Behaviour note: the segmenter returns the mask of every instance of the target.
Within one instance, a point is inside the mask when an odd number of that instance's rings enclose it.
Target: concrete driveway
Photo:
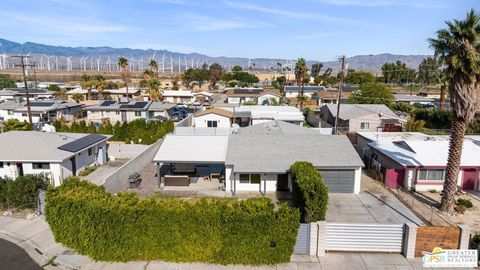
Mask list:
[[[362,186],[360,194],[329,194],[329,199],[327,215],[327,221],[332,222],[372,223],[387,224],[414,223],[418,225],[424,225],[423,221],[420,219],[392,194],[379,183],[365,175],[362,175]]]

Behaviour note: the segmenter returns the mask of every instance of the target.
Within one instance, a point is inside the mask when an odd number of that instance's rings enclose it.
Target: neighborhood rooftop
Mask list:
[[[89,140],[85,143],[83,138],[89,137],[91,134],[63,133],[53,133],[34,131],[8,131],[10,132],[0,133],[0,157],[0,161],[30,161],[34,162],[38,161],[51,162],[60,162],[72,156],[76,152],[102,140],[106,140],[107,136],[95,135],[95,140]],[[76,143],[73,146],[81,145],[81,148],[75,147],[68,147],[72,143]],[[66,150],[61,150],[66,147],[69,148]]]
[[[319,167],[329,167],[333,168],[344,167],[363,167],[364,165],[362,161],[349,141],[345,136],[296,135],[250,135],[234,134],[229,136],[226,160],[225,165],[234,165],[233,172],[284,173],[289,170],[290,166],[297,161],[308,161]]]
[[[278,120],[274,120],[262,123],[241,128],[237,131],[239,135],[240,134],[253,134],[257,135],[280,134],[301,135],[305,134],[316,135],[320,134],[319,130],[308,128],[293,124]]]
[[[374,114],[380,114],[394,118],[400,118],[396,114],[385,105],[383,104],[342,104],[340,109],[340,113],[339,118],[346,120],[363,116]],[[335,116],[337,111],[337,104],[326,104],[326,105],[331,114]]]

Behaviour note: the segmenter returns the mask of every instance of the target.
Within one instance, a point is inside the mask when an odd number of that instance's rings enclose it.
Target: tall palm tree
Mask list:
[[[299,58],[295,65],[295,77],[299,91],[297,99],[301,110],[303,111],[304,101],[305,101],[304,90],[304,83],[305,81],[308,77],[308,70],[305,59],[303,58]]]
[[[447,28],[437,31],[437,39],[429,39],[430,45],[435,51],[435,55],[444,63],[447,75],[448,87],[453,115],[452,130],[450,137],[450,142],[446,172],[440,208],[443,211],[452,211],[455,203],[456,183],[459,171],[465,132],[468,124],[474,119],[475,113],[479,110],[480,82],[480,14],[478,14],[472,9],[462,21],[455,20],[446,22]]]
[[[89,75],[85,74],[82,74],[80,80],[80,85],[82,88],[87,90],[87,100],[89,100],[91,95],[91,90],[93,86],[92,81]]]
[[[106,86],[106,82],[105,78],[101,75],[97,75],[95,78],[94,82],[94,86],[97,91],[99,95],[100,100],[103,100],[103,91],[105,90]]]
[[[149,96],[150,100],[154,101],[158,101],[163,100],[163,97],[162,92],[160,89],[160,85],[161,85],[160,81],[156,78],[151,78],[153,79],[148,80],[147,84],[148,90],[147,88],[147,93]]]
[[[128,97],[128,83],[129,79],[128,72],[128,61],[126,58],[122,57],[118,58],[118,64],[122,71],[121,73],[121,77],[124,82],[126,89],[126,94]]]
[[[149,63],[149,66],[152,71],[153,71],[156,76],[158,76],[158,65],[156,61],[157,60],[151,59]]]

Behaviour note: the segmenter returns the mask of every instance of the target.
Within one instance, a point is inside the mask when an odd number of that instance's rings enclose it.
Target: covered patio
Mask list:
[[[179,135],[168,135],[164,140],[153,160],[157,166],[157,183],[159,188],[163,190],[207,191],[225,191],[225,159],[228,137],[224,135],[207,135],[203,136]]]

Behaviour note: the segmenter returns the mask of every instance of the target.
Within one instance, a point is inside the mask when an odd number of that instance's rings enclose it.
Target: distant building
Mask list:
[[[176,103],[192,104],[197,100],[201,103],[211,98],[213,94],[208,92],[203,91],[201,92],[195,92],[188,90],[164,90],[162,95],[165,102],[173,103],[178,104]]]
[[[314,94],[311,98],[313,100],[318,100],[317,105],[322,106],[326,104],[337,104],[338,96],[338,91],[319,91]],[[351,96],[351,92],[342,92],[342,94],[340,98],[340,103],[343,104],[347,104],[348,102],[349,97]]]
[[[325,91],[325,87],[323,86],[311,86],[305,85],[307,86],[303,86],[304,97],[305,96],[311,98],[314,94],[320,91]],[[285,97],[290,98],[298,97],[300,89],[299,86],[295,86],[288,85],[284,86]]]
[[[401,127],[405,124],[407,120],[397,115],[385,105],[381,104],[344,104],[340,106],[339,123],[339,130],[345,132],[372,131],[401,131]],[[320,110],[314,113],[322,120],[333,126],[334,126],[337,112],[337,105],[331,104],[326,104],[321,107]]]
[[[303,125],[304,119],[303,113],[297,108],[290,106],[264,106],[260,105],[244,106],[227,106],[231,104],[225,104],[228,105],[224,107],[220,106],[215,107],[230,111],[234,113],[235,121],[233,121],[241,126],[254,125],[274,120],[278,120],[298,125]]]
[[[56,100],[31,100],[30,105],[32,116],[32,123],[43,122],[51,122],[58,119],[61,119],[67,122],[72,121],[82,113],[82,104]],[[10,119],[16,119],[22,122],[29,120],[28,115],[28,110],[26,105],[26,101],[15,101],[7,100],[0,103],[0,121],[6,121]]]
[[[217,108],[212,109],[206,110],[199,112],[194,115],[193,122],[194,127],[199,128],[203,127],[216,128],[230,128],[233,121],[234,116],[233,112]]]
[[[5,88],[1,90],[0,91],[0,100],[21,100],[25,98],[26,96],[26,90],[23,88]],[[53,99],[54,97],[55,92],[42,89],[28,89],[29,96],[33,99]]]
[[[137,119],[154,120],[158,120],[163,121],[170,118],[177,104],[172,104],[163,102],[141,101],[135,101],[124,98],[120,101],[104,101],[97,105],[85,107],[84,111],[87,111],[87,117],[88,121],[93,122],[101,123],[109,120],[111,123],[122,122],[130,122]]]
[[[231,88],[233,89],[228,89],[226,93],[227,97],[227,104],[239,104],[250,103],[250,105],[256,104],[259,105],[268,105],[271,100],[273,100],[278,104],[282,96],[278,89],[249,88]]]
[[[101,100],[111,100],[115,101],[119,100],[124,97],[134,98],[140,96],[141,90],[140,88],[130,87],[129,86],[127,95],[127,90],[124,86],[124,88],[114,89],[104,89],[101,93]],[[84,96],[84,100],[90,99],[91,100],[100,100],[100,95],[99,91],[95,89],[91,89],[89,94],[87,89],[78,88],[65,92],[70,100],[74,94],[80,94]],[[88,99],[88,94],[90,96]]]

